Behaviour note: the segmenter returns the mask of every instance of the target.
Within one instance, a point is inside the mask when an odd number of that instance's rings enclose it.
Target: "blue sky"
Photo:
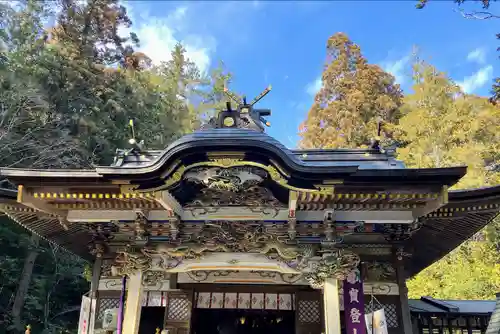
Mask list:
[[[298,140],[298,127],[306,116],[319,82],[325,55],[325,47],[328,37],[337,32],[344,32],[361,47],[362,52],[369,62],[378,64],[394,75],[405,91],[409,90],[409,56],[414,46],[418,46],[420,55],[451,77],[468,92],[488,96],[493,77],[500,76],[499,54],[494,51],[500,44],[495,38],[495,34],[500,32],[499,20],[469,20],[462,17],[453,3],[442,1],[431,1],[424,10],[416,10],[414,1],[353,1],[291,2],[279,1],[213,2],[129,1],[125,3],[134,22],[133,29],[140,36],[142,50],[156,62],[169,59],[169,51],[178,40],[186,46],[190,58],[195,61],[202,70],[208,69],[222,60],[235,77],[230,89],[251,98],[259,93],[270,83],[274,90],[258,104],[262,107],[271,108],[274,114],[269,118],[272,125],[267,132],[289,147],[295,147]],[[500,12],[500,5],[494,2],[490,10]],[[463,9],[472,8],[479,5],[471,4]]]

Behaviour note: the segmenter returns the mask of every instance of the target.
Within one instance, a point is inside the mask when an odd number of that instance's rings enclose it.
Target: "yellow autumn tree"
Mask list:
[[[406,145],[398,150],[398,156],[409,168],[428,168],[464,165],[468,166],[468,174],[453,188],[457,189],[475,188],[500,184],[500,175],[497,171],[500,154],[500,108],[489,103],[487,98],[464,94],[445,74],[436,70],[433,66],[417,60],[413,67],[413,82],[412,93],[405,96],[402,111],[403,115],[397,127],[398,139]],[[445,299],[491,299],[500,289],[500,263],[499,246],[500,218],[491,223],[482,233],[487,241],[468,240],[449,254],[408,281],[409,296],[416,299],[426,295]]]
[[[468,166],[467,175],[453,188],[457,189],[475,188],[500,184],[500,176],[495,167],[500,161],[500,108],[489,103],[488,99],[463,93],[460,88],[443,73],[438,71],[432,66],[421,61],[417,60],[413,67],[413,82],[412,93],[405,96],[403,106],[401,110],[404,115],[399,121],[397,128],[400,141],[407,144],[398,150],[398,158],[404,161],[408,168],[431,168],[464,165]]]
[[[298,145],[302,148],[358,148],[369,143],[372,138],[377,135],[377,124],[379,120],[384,122],[386,130],[390,131],[391,125],[395,123],[399,117],[399,109],[401,105],[402,93],[393,76],[383,70],[377,65],[369,64],[362,54],[359,46],[350,40],[345,33],[337,33],[327,40],[327,58],[322,77],[322,87],[316,95],[314,103],[309,112],[307,118],[300,128],[301,141]]]

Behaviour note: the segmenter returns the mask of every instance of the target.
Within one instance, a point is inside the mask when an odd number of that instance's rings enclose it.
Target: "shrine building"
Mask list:
[[[473,190],[449,191],[466,173],[466,167],[411,169],[395,158],[395,152],[374,142],[369,149],[290,150],[264,132],[270,110],[253,108],[266,91],[251,103],[244,101],[234,111],[230,105],[197,131],[182,137],[163,150],[146,150],[133,137],[131,149],[118,151],[113,165],[84,170],[51,169],[47,170],[1,168],[0,175],[18,186],[17,193],[2,193],[0,210],[32,232],[93,263],[93,276],[87,306],[83,308],[80,333],[97,333],[109,330],[122,334],[154,334],[159,329],[171,334],[201,334],[224,333],[224,328],[233,328],[234,333],[366,334],[366,322],[383,308],[389,334],[420,333],[418,324],[412,323],[405,281],[438,260],[486,226],[500,212],[500,186]],[[453,328],[452,318],[443,328]]]

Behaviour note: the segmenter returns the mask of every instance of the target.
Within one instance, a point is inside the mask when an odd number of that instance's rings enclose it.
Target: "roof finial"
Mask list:
[[[247,101],[246,96],[244,96],[240,99],[237,95],[229,91],[229,90],[225,85],[224,90],[225,95],[228,97],[229,101],[226,102],[226,110],[220,111],[218,115],[210,120],[209,123],[204,125],[201,129],[214,128],[243,128],[252,129],[263,132],[264,130],[264,126],[270,126],[270,123],[263,117],[271,115],[271,110],[267,109],[255,109],[252,107],[271,91],[271,86],[269,86],[249,103]],[[237,110],[233,110],[231,106],[231,101],[237,104]]]
[[[372,137],[371,143],[370,145],[372,149],[379,150],[380,150],[380,144],[382,131],[383,121],[380,117],[377,120],[377,134],[373,139]]]
[[[131,130],[131,137],[129,140],[129,144],[133,146],[132,151],[141,152],[144,148],[144,140],[142,140],[139,142],[138,143],[135,137],[135,130],[134,123],[133,119],[130,119],[128,124]]]

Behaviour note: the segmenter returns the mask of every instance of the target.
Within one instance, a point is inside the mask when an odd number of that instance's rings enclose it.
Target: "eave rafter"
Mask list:
[[[17,198],[17,202],[35,210],[51,215],[56,218],[64,229],[68,231],[68,222],[67,218],[68,212],[67,210],[62,210],[55,208],[47,203],[36,198],[31,194],[27,190],[23,185],[19,185],[18,188]]]

